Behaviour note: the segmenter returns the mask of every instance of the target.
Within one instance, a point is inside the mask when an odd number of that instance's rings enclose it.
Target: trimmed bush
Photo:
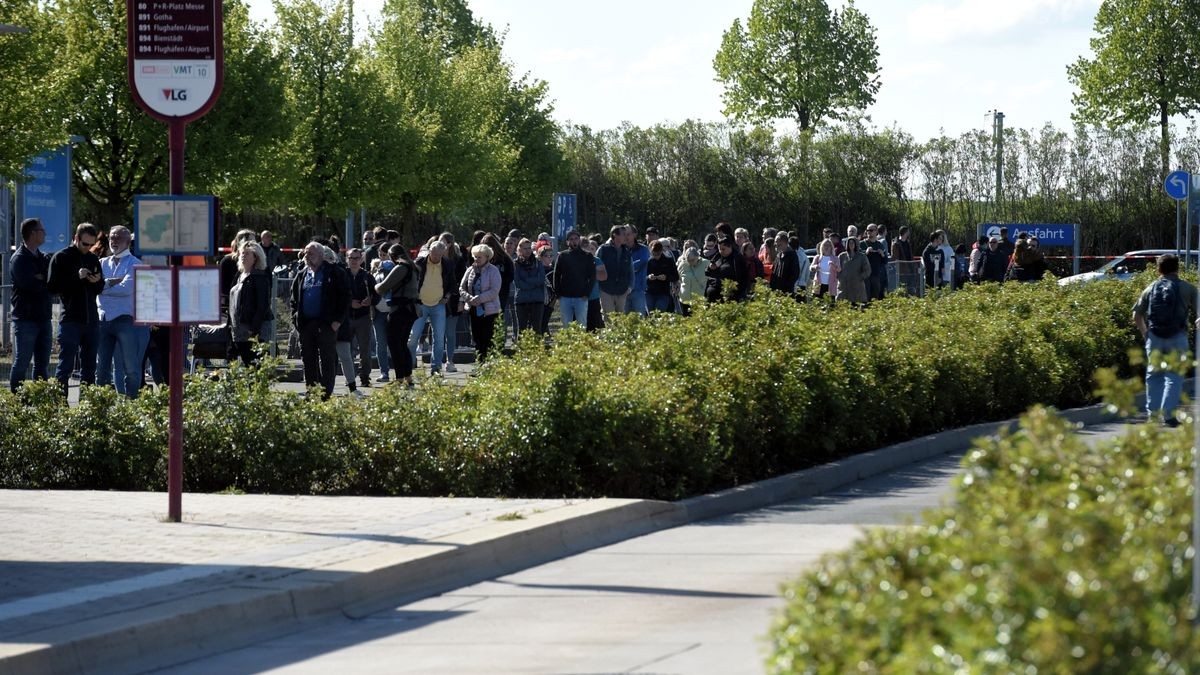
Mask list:
[[[699,306],[695,316],[622,317],[598,335],[571,329],[558,334],[550,350],[534,339],[521,344],[512,358],[499,358],[465,386],[427,386],[414,393],[387,387],[362,401],[347,397],[318,403],[271,389],[268,368],[255,371],[234,366],[223,381],[189,379],[185,401],[186,488],[297,493],[561,497],[615,496],[672,499],[768,477],[952,426],[1011,416],[1036,401],[1065,407],[1091,401],[1091,375],[1097,368],[1116,365],[1128,372],[1127,351],[1135,342],[1128,315],[1140,285],[1101,283],[1064,288],[1048,283],[980,286],[924,299],[892,297],[865,310],[800,304],[761,288],[754,302]],[[166,433],[165,395],[152,395],[128,403],[101,389],[84,388],[82,412],[66,411],[49,396],[0,396],[0,486],[153,489],[161,485]]]
[[[1074,673],[1200,673],[1200,634],[1190,625],[1191,525],[1192,425],[1174,430],[1136,424],[1118,441],[1090,450],[1065,421],[1040,407],[1023,416],[1019,432],[976,444],[966,459],[953,507],[930,512],[916,528],[874,529],[848,551],[833,555],[785,589],[787,604],[772,629],[769,673],[917,673],[921,672]]]

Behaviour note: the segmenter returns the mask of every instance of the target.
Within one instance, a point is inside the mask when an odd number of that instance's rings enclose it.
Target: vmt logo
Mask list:
[[[192,65],[177,65],[173,67],[174,74],[179,75],[188,75],[192,74]]]
[[[187,101],[187,89],[163,89],[162,92],[165,100],[172,101]]]

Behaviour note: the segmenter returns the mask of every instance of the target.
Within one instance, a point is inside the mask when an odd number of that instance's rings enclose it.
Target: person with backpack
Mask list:
[[[1169,427],[1179,426],[1174,412],[1180,401],[1184,378],[1183,374],[1154,366],[1174,355],[1189,353],[1188,330],[1189,312],[1195,312],[1196,287],[1178,278],[1179,260],[1173,253],[1157,257],[1156,263],[1160,278],[1144,289],[1133,308],[1133,320],[1144,340],[1147,357],[1146,381],[1147,397],[1146,405],[1148,420],[1160,419]],[[1151,357],[1154,352],[1161,354],[1161,358]]]

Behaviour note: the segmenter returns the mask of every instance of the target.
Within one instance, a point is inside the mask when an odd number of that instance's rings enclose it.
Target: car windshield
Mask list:
[[[1106,271],[1113,273],[1124,273],[1137,274],[1154,265],[1156,256],[1149,255],[1142,257],[1129,256],[1113,261]]]

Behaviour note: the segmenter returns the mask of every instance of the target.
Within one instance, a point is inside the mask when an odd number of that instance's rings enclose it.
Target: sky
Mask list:
[[[991,129],[993,110],[1005,113],[1005,127],[1036,129],[1047,123],[1069,128],[1074,88],[1067,79],[1066,66],[1082,56],[1090,56],[1093,21],[1101,0],[859,0],[855,3],[877,30],[881,86],[875,103],[865,111],[875,127],[898,127],[922,142],[944,133],[954,136],[973,129]],[[723,121],[722,85],[714,80],[712,63],[724,33],[737,18],[747,19],[754,0],[469,0],[476,17],[505,34],[504,53],[517,71],[547,81],[556,119],[606,130],[627,121],[642,127],[688,120]],[[379,21],[382,0],[355,0],[356,24],[362,26]],[[274,21],[271,0],[248,0],[255,20]],[[830,6],[841,7],[841,0],[830,0]]]

